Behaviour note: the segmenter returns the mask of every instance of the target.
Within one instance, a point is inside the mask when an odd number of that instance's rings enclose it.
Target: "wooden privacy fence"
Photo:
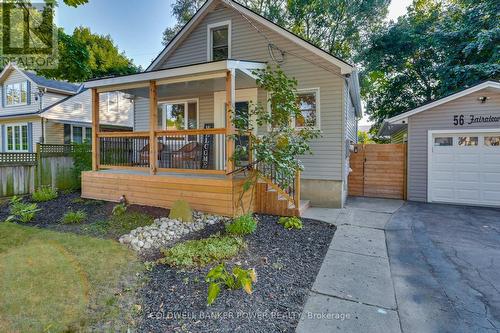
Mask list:
[[[348,183],[350,196],[361,196],[400,199],[406,199],[406,174],[407,166],[406,164],[407,148],[406,144],[359,144],[355,146],[358,152],[352,152],[350,156],[350,167],[352,170],[349,175]]]
[[[0,197],[27,194],[32,193],[36,187],[49,185],[62,190],[76,188],[80,185],[77,178],[72,172],[73,164],[73,158],[70,156],[74,149],[75,145],[61,145],[39,144],[37,146],[36,153],[0,153]]]

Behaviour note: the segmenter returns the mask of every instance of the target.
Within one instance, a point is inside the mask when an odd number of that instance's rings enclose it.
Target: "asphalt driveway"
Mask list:
[[[417,203],[407,203],[394,214],[385,228],[389,259],[402,332],[500,332],[500,209]]]

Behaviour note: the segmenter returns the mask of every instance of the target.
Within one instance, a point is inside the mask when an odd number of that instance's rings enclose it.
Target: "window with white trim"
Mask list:
[[[8,152],[28,152],[29,147],[28,140],[28,124],[17,124],[13,125],[6,125],[6,138],[7,148],[6,146]]]
[[[79,102],[75,102],[73,106],[74,111],[77,112],[83,113],[83,103]]]
[[[159,127],[166,130],[173,130],[196,129],[198,128],[198,104],[197,100],[184,100],[186,101],[164,102],[160,102],[158,107],[159,109]]]
[[[10,84],[5,85],[5,100],[6,106],[10,106],[21,105],[27,104],[28,95],[27,81],[22,82]]]
[[[293,125],[296,128],[310,127],[314,127],[319,128],[319,89],[312,89],[308,90],[300,90],[297,94],[297,102],[299,107],[301,111],[301,115],[295,118]]]
[[[90,143],[92,139],[92,128],[90,127],[72,125],[68,124],[64,124],[64,144],[78,143],[80,144],[84,142]]]
[[[208,61],[216,61],[229,59],[231,56],[231,21],[227,21],[208,25],[208,34],[207,38],[208,42]]]

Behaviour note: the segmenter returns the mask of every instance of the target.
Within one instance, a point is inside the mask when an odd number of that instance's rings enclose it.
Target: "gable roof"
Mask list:
[[[434,101],[427,102],[419,107],[413,109],[393,117],[386,120],[386,122],[391,123],[395,123],[403,121],[407,118],[419,113],[438,106],[461,97],[465,96],[483,89],[487,88],[491,88],[500,89],[500,82],[489,80],[487,81],[481,82],[469,88],[464,89],[443,97]]]
[[[298,45],[307,49],[315,54],[339,67],[341,71],[341,74],[346,74],[351,73],[354,68],[354,66],[343,60],[329,53],[300,37],[258,14],[246,7],[232,0],[207,0],[204,4],[188,22],[184,26],[175,37],[171,40],[157,57],[151,63],[145,71],[149,71],[153,69],[172,51],[179,45],[186,33],[189,33],[201,20],[208,12],[208,11],[215,3],[219,2],[225,4],[249,18],[256,21]]]
[[[52,91],[59,92],[65,94],[74,94],[78,92],[83,86],[80,84],[75,84],[63,81],[51,80],[35,74],[29,71],[24,70],[20,69],[17,65],[13,63],[9,63],[2,71],[0,74],[0,81],[4,81],[7,77],[12,71],[17,71],[21,73],[24,77],[34,83],[38,86]]]

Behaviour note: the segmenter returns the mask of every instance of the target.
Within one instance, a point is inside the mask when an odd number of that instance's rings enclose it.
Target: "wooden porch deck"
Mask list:
[[[103,170],[99,171],[90,171],[82,173],[82,197],[84,198],[118,202],[123,194],[129,203],[143,205],[170,208],[174,202],[181,199],[187,201],[193,209],[205,212],[227,216],[236,216],[241,210],[238,203],[242,185],[246,178],[240,177],[227,177],[223,175],[219,175],[159,172],[155,175],[150,175],[149,172],[136,170]],[[251,190],[245,195],[244,202],[249,206],[251,195]]]

